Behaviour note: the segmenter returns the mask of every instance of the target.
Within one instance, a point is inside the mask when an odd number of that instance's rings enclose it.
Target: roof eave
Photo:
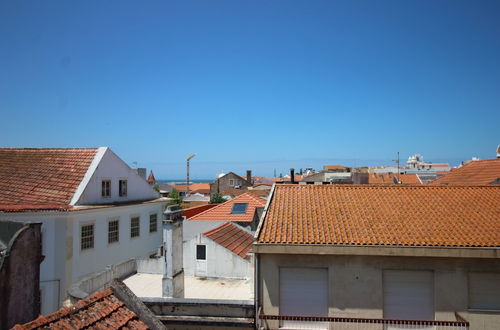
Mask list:
[[[455,246],[412,246],[394,245],[390,246],[386,245],[365,245],[303,244],[284,244],[255,242],[252,248],[252,252],[259,254],[293,254],[348,255],[371,256],[393,256],[416,257],[442,257],[465,258],[487,258],[500,259],[500,247],[477,247]]]

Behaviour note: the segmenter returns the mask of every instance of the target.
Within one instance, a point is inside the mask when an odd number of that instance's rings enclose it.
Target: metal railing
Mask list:
[[[344,330],[365,329],[422,329],[450,330],[452,329],[463,330],[469,330],[469,322],[467,321],[457,313],[455,313],[455,321],[419,320],[375,319],[377,318],[357,318],[335,317],[296,316],[274,315],[268,315],[259,313],[258,318],[258,325],[263,329],[269,329],[266,320],[278,320],[280,323],[280,328],[307,329],[340,329]]]

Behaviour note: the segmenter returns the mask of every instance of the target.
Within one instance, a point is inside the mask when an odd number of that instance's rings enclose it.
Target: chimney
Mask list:
[[[290,171],[290,179],[292,184],[296,183],[295,182],[294,172],[294,168],[291,168]]]
[[[246,178],[249,183],[252,184],[252,179],[251,170],[247,170],[246,173]]]

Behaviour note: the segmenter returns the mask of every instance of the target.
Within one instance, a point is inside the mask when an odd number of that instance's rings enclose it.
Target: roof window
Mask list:
[[[248,203],[234,203],[232,209],[231,214],[245,214],[248,206]]]

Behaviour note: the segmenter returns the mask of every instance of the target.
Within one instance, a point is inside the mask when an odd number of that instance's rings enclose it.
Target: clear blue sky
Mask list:
[[[0,1],[0,145],[8,147],[71,147],[108,146],[130,164],[136,160],[141,167],[153,168],[158,179],[184,177],[184,158],[193,152],[198,155],[192,162],[192,178],[212,178],[221,171],[253,169],[255,174],[271,176],[274,168],[284,173],[291,167],[318,167],[325,163],[338,163],[356,166],[389,164],[399,150],[404,160],[411,154],[422,153],[427,161],[448,161],[454,164],[471,157],[492,158],[500,139],[500,1],[427,0],[423,1],[233,1]]]

